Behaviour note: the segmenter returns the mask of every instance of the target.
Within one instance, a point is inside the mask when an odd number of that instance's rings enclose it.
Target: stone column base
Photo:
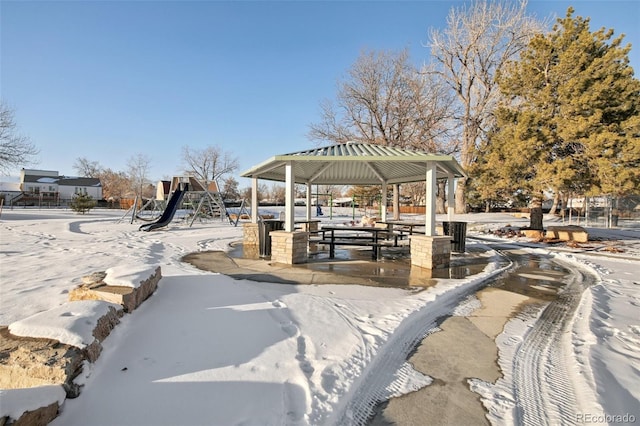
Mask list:
[[[259,246],[259,229],[257,223],[243,223],[243,244],[246,248],[246,246]]]
[[[309,233],[302,231],[287,232],[285,231],[270,231],[271,243],[271,261],[276,263],[291,264],[304,263],[308,260],[307,248]]]
[[[412,235],[410,239],[411,265],[428,269],[442,269],[450,267],[451,244],[452,237],[448,236],[434,236]]]

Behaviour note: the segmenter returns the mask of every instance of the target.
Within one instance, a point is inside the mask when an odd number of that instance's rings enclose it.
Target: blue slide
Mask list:
[[[184,194],[184,190],[176,189],[169,200],[167,206],[162,215],[158,220],[152,223],[142,225],[139,229],[141,231],[150,231],[154,229],[160,228],[165,226],[172,221],[173,218],[176,211],[180,205]]]

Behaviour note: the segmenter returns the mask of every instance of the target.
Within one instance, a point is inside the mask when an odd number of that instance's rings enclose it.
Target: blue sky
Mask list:
[[[239,159],[239,173],[275,155],[314,147],[307,137],[309,123],[318,122],[321,100],[335,96],[337,83],[363,50],[410,49],[412,60],[418,64],[429,61],[428,29],[445,27],[449,8],[464,3],[448,1],[259,1],[1,1],[0,6],[0,95],[14,111],[21,131],[39,147],[38,163],[30,166],[74,175],[73,164],[78,157],[85,157],[111,169],[125,171],[128,158],[142,153],[151,159],[151,178],[155,180],[181,173],[181,147],[203,148],[215,144]],[[625,41],[633,45],[630,58],[636,73],[640,68],[640,1],[534,1],[527,7],[537,18],[563,16],[572,4],[577,15],[590,17],[592,31],[604,26],[626,35]],[[249,181],[238,177],[241,187],[249,186]]]

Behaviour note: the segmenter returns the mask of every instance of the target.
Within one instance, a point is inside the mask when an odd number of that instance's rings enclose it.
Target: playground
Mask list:
[[[151,231],[155,229],[163,228],[173,221],[178,212],[181,222],[186,222],[190,228],[196,220],[203,222],[210,220],[228,221],[236,227],[242,214],[248,214],[243,201],[239,208],[234,209],[230,212],[221,195],[216,182],[204,183],[192,176],[174,176],[171,181],[159,181],[156,188],[156,197],[146,200],[136,197],[132,205],[121,217],[120,221],[127,219],[132,224],[136,221],[146,222],[139,226],[140,231]]]
[[[118,222],[123,212],[96,209],[81,217],[65,209],[4,211],[0,221],[2,268],[0,279],[0,324],[8,325],[38,313],[66,305],[69,292],[79,284],[82,276],[117,266],[133,270],[160,265],[163,273],[156,292],[134,313],[125,315],[112,334],[103,343],[102,357],[82,373],[83,393],[76,399],[61,400],[61,414],[52,425],[86,423],[88,419],[99,418],[106,422],[138,424],[285,423],[313,424],[333,423],[357,402],[353,395],[370,391],[382,384],[359,380],[375,371],[379,377],[392,377],[396,369],[384,363],[396,349],[410,343],[411,328],[434,315],[457,315],[475,310],[482,302],[468,291],[499,273],[502,267],[489,256],[487,266],[462,278],[434,278],[436,283],[416,293],[415,289],[366,286],[344,278],[321,284],[279,284],[201,271],[181,259],[190,253],[229,252],[241,238],[241,228],[216,220],[206,224],[195,221],[191,227],[171,222],[164,228],[171,232],[139,232],[139,223]],[[636,275],[640,250],[637,229],[588,229],[594,239],[579,249],[561,245],[553,247],[520,240],[499,239],[502,243],[519,242],[519,250],[540,252],[564,262],[570,269],[591,271],[600,281],[586,290],[563,343],[575,351],[564,361],[568,370],[579,372],[585,382],[574,409],[585,407],[600,413],[638,416],[639,380],[634,368],[640,348],[637,336],[638,301]],[[508,390],[477,382],[473,385],[495,424],[509,424],[514,412],[504,403]],[[470,237],[486,238],[488,230],[527,224],[527,220],[500,213],[455,217],[470,223]],[[24,401],[39,403],[58,399],[55,386],[40,390],[37,396],[13,398],[14,392],[2,391],[2,416],[26,409]],[[396,397],[426,386],[429,379],[405,366],[388,387]],[[337,225],[351,220],[348,210],[320,220]],[[508,355],[512,338],[505,334],[496,339],[502,357]],[[505,333],[520,333],[512,328],[535,317],[517,317],[505,327]],[[538,399],[545,402],[550,394],[543,385]],[[259,260],[263,274],[268,274],[269,262]],[[474,245],[485,245],[485,253],[492,254],[489,244],[478,240]],[[261,214],[279,215],[279,210],[260,210]],[[533,346],[524,353],[540,353]],[[439,377],[439,367],[429,375]],[[304,268],[301,276],[312,276]],[[437,347],[449,348],[445,341]]]

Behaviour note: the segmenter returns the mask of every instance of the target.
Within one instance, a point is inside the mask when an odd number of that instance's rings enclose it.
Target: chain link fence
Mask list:
[[[573,198],[568,200],[567,207],[563,212],[564,216],[564,220],[571,224],[592,227],[612,228],[616,227],[627,228],[640,228],[640,195],[633,195],[624,197],[612,197],[608,196]]]

